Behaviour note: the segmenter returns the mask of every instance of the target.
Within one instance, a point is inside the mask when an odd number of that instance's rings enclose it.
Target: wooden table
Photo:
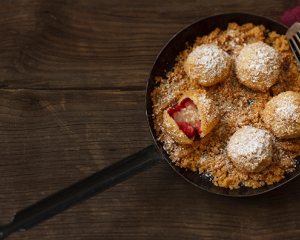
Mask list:
[[[149,72],[157,55],[166,42],[176,33],[191,23],[203,17],[226,12],[248,12],[262,15],[278,20],[288,8],[295,6],[296,0],[255,0],[251,1],[195,0],[178,1],[146,0],[133,1],[99,0],[60,1],[16,0],[1,2],[0,16],[0,128],[1,163],[0,172],[0,224],[8,223],[15,212],[151,144],[152,140],[145,117],[144,91]],[[238,239],[299,239],[300,225],[300,177],[275,190],[255,197],[235,198],[216,195],[197,188],[178,176],[165,161],[147,170],[25,232],[13,233],[8,239],[28,239],[32,240],[51,239],[85,239]]]

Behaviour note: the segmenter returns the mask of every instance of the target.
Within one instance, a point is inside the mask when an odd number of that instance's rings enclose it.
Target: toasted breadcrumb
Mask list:
[[[235,23],[230,23],[225,31],[216,29],[208,35],[196,39],[194,45],[188,47],[177,56],[177,62],[171,71],[167,73],[165,78],[157,75],[156,80],[159,84],[151,94],[153,103],[154,125],[158,138],[163,144],[173,162],[178,166],[209,175],[216,186],[233,189],[238,188],[242,185],[254,188],[260,187],[266,184],[272,184],[284,178],[286,173],[294,171],[296,162],[294,158],[300,154],[300,138],[282,140],[276,138],[274,142],[272,164],[259,173],[247,173],[238,171],[227,156],[227,144],[231,136],[239,129],[244,126],[250,126],[262,129],[266,129],[262,116],[265,104],[274,96],[286,91],[293,91],[300,92],[300,75],[298,66],[290,50],[289,45],[284,35],[280,35],[275,32],[269,32],[263,25],[255,26],[251,23],[240,26]],[[220,111],[220,120],[213,130],[203,138],[197,139],[191,144],[180,144],[173,140],[163,127],[163,111],[175,105],[186,91],[205,89],[208,96],[214,100]],[[275,48],[280,55],[282,62],[279,76],[275,85],[265,92],[254,91],[241,84],[236,78],[234,62],[242,48],[248,44],[257,42],[262,41]],[[227,79],[210,87],[204,87],[193,81],[190,81],[184,70],[183,65],[189,54],[193,49],[203,44],[215,44],[228,53],[232,61],[230,73]]]

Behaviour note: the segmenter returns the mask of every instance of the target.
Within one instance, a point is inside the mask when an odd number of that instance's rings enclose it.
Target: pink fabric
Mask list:
[[[300,22],[300,6],[298,6],[292,9],[290,9],[286,11],[281,19],[281,23],[289,27],[293,25],[292,24],[296,22]]]

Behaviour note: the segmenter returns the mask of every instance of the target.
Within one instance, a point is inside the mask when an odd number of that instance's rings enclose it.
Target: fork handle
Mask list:
[[[113,186],[150,167],[163,160],[163,159],[158,153],[154,144],[153,144],[128,157],[117,162],[85,178],[74,184],[51,195],[16,213],[10,223],[6,225],[0,226],[0,240],[3,239],[13,232],[18,231],[24,231],[46,220],[59,213]]]

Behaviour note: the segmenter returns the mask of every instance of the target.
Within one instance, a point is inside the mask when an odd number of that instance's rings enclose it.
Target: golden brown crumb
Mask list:
[[[202,173],[205,172],[213,177],[213,182],[217,186],[233,189],[243,185],[254,188],[280,181],[284,177],[285,173],[294,171],[295,164],[294,157],[300,154],[300,138],[281,140],[277,138],[274,142],[272,163],[261,172],[245,173],[236,169],[228,157],[227,152],[227,144],[231,136],[238,130],[244,126],[250,126],[260,129],[266,129],[262,117],[265,104],[274,96],[286,91],[300,92],[300,78],[299,69],[289,48],[288,42],[285,37],[274,32],[268,32],[263,25],[255,26],[251,23],[240,26],[235,23],[230,23],[224,32],[217,28],[207,36],[197,38],[194,45],[188,47],[178,55],[176,64],[172,70],[166,74],[165,79],[158,75],[156,79],[160,84],[151,94],[153,103],[154,125],[158,138],[164,145],[165,150],[169,153],[170,157],[178,166]],[[163,127],[163,112],[170,107],[175,105],[186,91],[205,89],[208,96],[214,100],[219,109],[220,119],[212,131],[203,138],[195,140],[192,144],[180,144],[173,140]],[[282,60],[281,70],[276,83],[266,92],[255,91],[241,84],[236,78],[234,61],[243,47],[248,44],[257,42],[263,41],[277,50]],[[193,49],[203,44],[213,44],[217,45],[231,56],[231,69],[227,79],[210,87],[204,87],[193,81],[190,81],[184,70],[183,65],[189,54]]]

